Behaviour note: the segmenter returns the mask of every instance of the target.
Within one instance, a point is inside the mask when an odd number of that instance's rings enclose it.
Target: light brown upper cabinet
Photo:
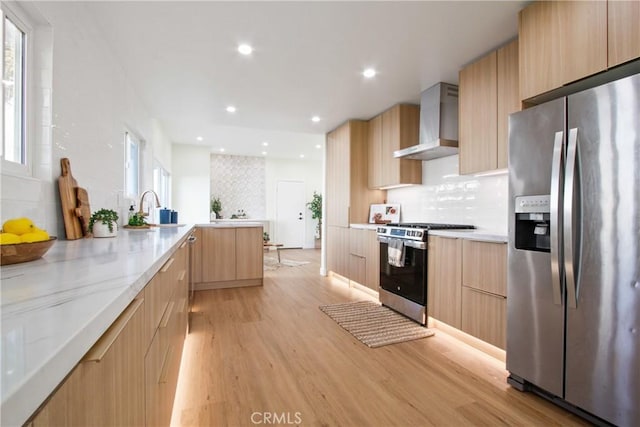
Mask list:
[[[519,45],[517,39],[497,50],[497,149],[497,169],[507,168],[508,164],[508,119],[510,114],[521,110],[521,105],[519,93],[519,80],[518,57]]]
[[[459,75],[459,158],[460,174],[469,174],[507,167],[508,123],[508,114],[520,110],[520,101],[518,91],[518,41],[514,40],[503,47],[486,55],[462,69]]]
[[[393,157],[393,151],[419,144],[419,127],[420,113],[418,105],[408,104],[398,104],[369,120],[369,188],[379,188],[389,186],[408,184],[422,184],[422,162],[408,159],[397,159]]]
[[[367,223],[370,204],[375,203],[383,203],[386,193],[378,190],[369,190],[368,185],[368,161],[369,157],[367,142],[368,125],[366,121],[351,120],[326,135],[326,225],[348,227],[350,223]]]
[[[607,2],[601,1],[537,1],[519,12],[519,34],[520,48],[519,59],[520,81],[520,94],[522,101],[607,69]]]
[[[368,145],[369,151],[368,174],[368,187],[374,189],[384,186],[383,182],[382,171],[382,116],[381,114],[368,121]]]
[[[636,0],[631,1],[610,1],[607,3],[608,11],[608,66],[612,67],[634,59],[640,57],[640,2]]]

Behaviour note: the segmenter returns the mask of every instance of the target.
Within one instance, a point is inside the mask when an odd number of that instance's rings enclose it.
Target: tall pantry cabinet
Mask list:
[[[327,251],[327,270],[348,278],[350,267],[349,224],[354,223],[367,223],[370,204],[384,202],[386,195],[384,191],[368,189],[368,161],[369,157],[367,140],[368,125],[366,121],[357,120],[350,120],[327,134],[326,139],[326,206],[325,221],[327,226],[325,240]]]

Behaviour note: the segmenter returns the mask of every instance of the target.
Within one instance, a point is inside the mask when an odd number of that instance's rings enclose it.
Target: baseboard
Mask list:
[[[257,286],[263,286],[263,279],[261,278],[259,279],[252,279],[238,280],[228,281],[206,282],[198,283],[194,284],[194,291],[205,290],[221,289],[230,288],[244,287]]]
[[[506,363],[506,351],[495,346],[470,335],[456,328],[431,317],[428,317],[428,326],[441,330],[447,334],[484,353],[501,361]]]
[[[350,286],[369,295],[373,297],[377,300],[379,299],[379,292],[375,291],[372,289],[360,284],[360,283],[354,281],[350,281]]]

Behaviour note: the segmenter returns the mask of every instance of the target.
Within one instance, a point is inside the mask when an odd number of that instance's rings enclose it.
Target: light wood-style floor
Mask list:
[[[319,250],[282,250],[282,259],[307,260],[309,264],[296,267],[285,267],[265,272],[264,287],[201,291],[196,294],[192,317],[192,330],[186,340],[172,422],[173,426],[250,426],[258,424],[293,424],[327,426],[401,426],[526,425],[530,426],[587,425],[584,421],[532,394],[518,392],[507,385],[504,364],[437,330],[434,337],[372,349],[359,342],[317,308],[322,304],[371,299],[367,295],[340,282],[319,275]]]

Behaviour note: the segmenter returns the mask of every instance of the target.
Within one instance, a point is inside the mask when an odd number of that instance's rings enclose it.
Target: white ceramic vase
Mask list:
[[[92,232],[94,237],[99,238],[109,237],[113,237],[117,236],[118,227],[116,223],[113,223],[113,231],[109,231],[109,226],[97,220],[93,225],[93,230]]]

